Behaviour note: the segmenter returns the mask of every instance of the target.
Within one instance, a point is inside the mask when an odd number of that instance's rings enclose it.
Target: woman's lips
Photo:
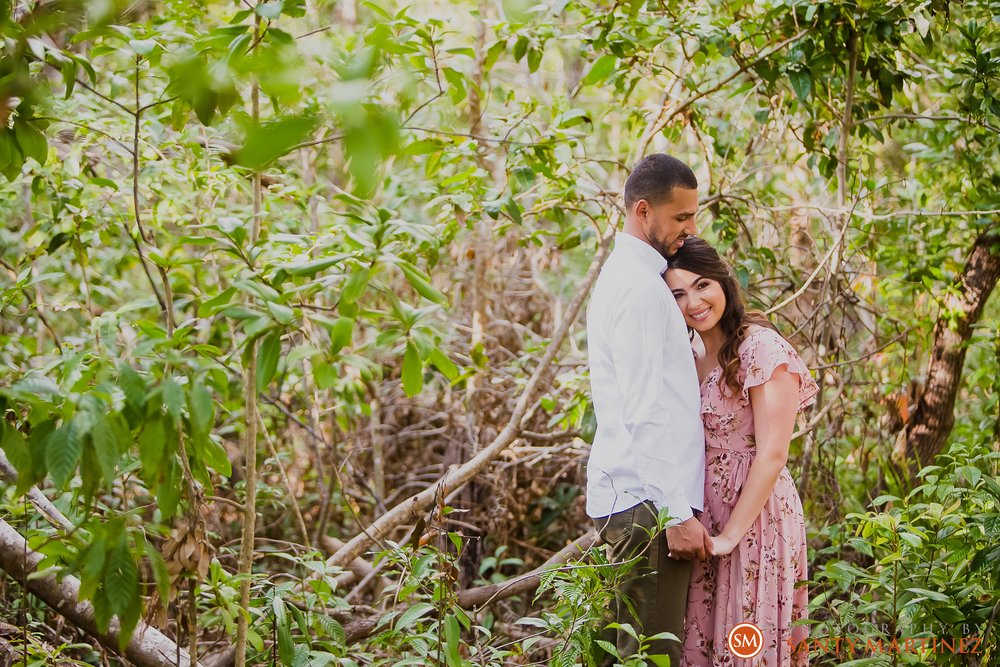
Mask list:
[[[697,321],[704,321],[708,316],[711,310],[711,307],[709,307],[695,313],[691,313],[689,316],[692,320]]]

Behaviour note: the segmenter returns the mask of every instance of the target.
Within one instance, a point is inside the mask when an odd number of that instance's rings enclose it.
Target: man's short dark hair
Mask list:
[[[693,172],[685,163],[669,155],[659,153],[648,155],[637,163],[625,183],[624,196],[626,209],[630,210],[637,201],[644,199],[651,205],[658,205],[670,199],[674,188],[697,189],[699,184]]]

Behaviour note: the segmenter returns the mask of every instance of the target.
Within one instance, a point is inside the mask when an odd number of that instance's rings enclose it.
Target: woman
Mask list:
[[[798,354],[760,313],[747,312],[731,269],[708,243],[698,238],[688,238],[670,261],[665,277],[690,329],[699,333],[705,353],[695,358],[701,384],[701,412],[705,427],[706,453],[705,509],[700,519],[712,537],[714,557],[694,563],[689,592],[682,666],[743,665],[764,666],[806,665],[807,652],[791,650],[807,637],[807,629],[791,622],[807,617],[807,589],[800,583],[806,579],[806,535],[801,502],[785,464],[797,413],[813,401],[818,388]],[[731,628],[743,622],[754,623],[763,633],[763,651],[749,661],[735,657],[726,644]]]

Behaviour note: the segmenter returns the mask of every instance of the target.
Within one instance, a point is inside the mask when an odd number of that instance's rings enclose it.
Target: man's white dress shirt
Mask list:
[[[692,518],[694,509],[703,510],[704,497],[705,453],[703,429],[700,413],[700,389],[691,346],[683,317],[662,276],[668,262],[648,244],[629,234],[617,233],[614,248],[599,275],[587,313],[588,353],[597,430],[588,462],[587,512],[593,519],[620,512],[649,499],[659,509],[668,508],[673,524]]]

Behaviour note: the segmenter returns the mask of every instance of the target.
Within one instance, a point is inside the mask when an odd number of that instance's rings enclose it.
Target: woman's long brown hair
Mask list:
[[[723,334],[723,343],[718,353],[718,360],[722,370],[723,383],[731,389],[734,395],[743,389],[738,377],[740,365],[739,348],[746,337],[749,325],[759,325],[777,331],[764,314],[758,311],[748,311],[742,298],[740,286],[730,266],[709,243],[699,237],[686,237],[682,247],[668,260],[670,269],[682,269],[719,283],[724,293],[726,304],[718,324]]]

